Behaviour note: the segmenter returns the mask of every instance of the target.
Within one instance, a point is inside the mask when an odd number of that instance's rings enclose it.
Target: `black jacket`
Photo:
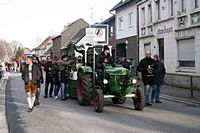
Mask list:
[[[37,85],[37,81],[40,80],[41,76],[41,73],[39,68],[38,65],[34,64],[33,63],[32,70],[32,81],[31,82],[36,85]],[[22,79],[24,80],[25,84],[29,82],[29,69],[28,71],[29,65],[25,65],[24,69],[22,71]]]
[[[111,56],[109,55],[111,54],[105,55],[104,52],[103,52],[97,57],[96,64],[96,68],[103,69],[104,68],[103,64],[106,63],[104,64],[109,64],[113,66],[114,66],[114,62]]]
[[[48,79],[53,77],[52,70],[52,62],[46,62],[44,66],[44,69],[46,73],[46,80],[48,80]]]
[[[59,64],[57,63],[53,63],[52,66],[52,73],[53,77],[56,76],[54,77],[58,77],[59,71]]]
[[[152,58],[148,58],[146,57],[140,61],[138,66],[137,69],[140,73],[141,71],[142,77],[142,78],[144,85],[153,85],[154,83],[154,69],[156,69],[154,65],[154,60]],[[149,65],[153,68],[149,70],[148,68]]]
[[[129,62],[125,60],[121,62],[121,64],[124,68],[129,69],[130,69],[130,62]]]
[[[166,72],[165,67],[163,63],[159,61],[157,61],[156,63],[155,61],[155,66],[156,68],[154,72],[155,74],[155,84],[156,84],[160,85],[162,82],[165,76]]]
[[[60,60],[59,63],[60,77],[60,82],[63,83],[67,83],[68,81],[69,76],[70,72],[70,65],[74,63],[74,61],[72,60],[66,61]]]

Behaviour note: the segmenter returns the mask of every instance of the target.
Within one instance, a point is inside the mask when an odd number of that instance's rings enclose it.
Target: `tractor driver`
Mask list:
[[[114,66],[114,62],[111,56],[110,55],[110,50],[108,46],[106,44],[103,48],[103,50],[100,55],[98,55],[96,62],[96,68],[99,69],[103,69],[106,64]]]
[[[115,66],[114,62],[111,56],[110,55],[110,50],[108,46],[106,44],[103,48],[103,50],[100,55],[97,56],[96,63],[96,71],[99,78],[101,79],[105,78],[103,76],[103,70],[105,66],[106,65],[110,65]]]

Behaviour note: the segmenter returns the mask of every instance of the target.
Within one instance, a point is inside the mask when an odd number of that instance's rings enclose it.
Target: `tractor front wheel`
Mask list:
[[[94,89],[93,100],[93,104],[95,111],[99,113],[103,112],[104,104],[104,99],[102,91],[100,89],[96,89],[95,91]]]
[[[80,105],[87,106],[91,104],[92,98],[93,86],[91,74],[87,73],[83,73],[83,71],[79,71],[78,76],[77,85],[76,89],[77,87],[77,98]]]
[[[142,89],[137,88],[135,91],[135,97],[131,98],[133,99],[133,103],[136,111],[137,110],[140,111],[144,109],[144,91],[140,90]]]

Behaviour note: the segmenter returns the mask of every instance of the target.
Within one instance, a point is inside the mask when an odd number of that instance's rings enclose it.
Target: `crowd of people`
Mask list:
[[[3,76],[4,78],[4,73],[7,72],[17,72],[19,67],[19,63],[16,61],[8,62],[0,61],[0,80]]]
[[[33,106],[40,105],[39,99],[41,90],[41,84],[44,84],[43,69],[45,72],[45,83],[44,98],[53,97],[57,100],[60,99],[63,101],[65,101],[69,95],[67,87],[68,87],[68,80],[71,68],[71,64],[73,64],[75,60],[69,60],[70,57],[64,54],[60,60],[56,55],[52,61],[51,56],[47,56],[46,61],[39,61],[39,59],[36,55],[26,56],[26,61],[22,62],[21,67],[22,78],[25,83],[25,91],[27,96],[28,106],[29,104],[28,112],[33,112]],[[142,80],[144,84],[145,104],[147,106],[152,106],[152,102],[162,103],[159,98],[160,92],[160,86],[164,78],[165,74],[165,68],[163,64],[158,59],[158,55],[154,55],[151,59],[151,51],[146,51],[146,57],[139,62],[138,67],[136,61],[132,59],[128,62],[124,57],[119,63],[124,67],[131,70],[132,78],[137,76],[137,71],[141,72]],[[101,78],[102,68],[106,62],[114,66],[116,65],[112,59],[110,55],[109,46],[104,46],[102,53],[98,57],[96,61],[96,71]],[[60,90],[60,95],[58,94]]]

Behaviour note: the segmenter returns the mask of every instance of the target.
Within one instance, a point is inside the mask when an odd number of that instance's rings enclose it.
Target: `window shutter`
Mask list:
[[[179,61],[195,61],[195,40],[193,39],[188,39],[184,40],[179,40],[178,43],[178,57]]]

